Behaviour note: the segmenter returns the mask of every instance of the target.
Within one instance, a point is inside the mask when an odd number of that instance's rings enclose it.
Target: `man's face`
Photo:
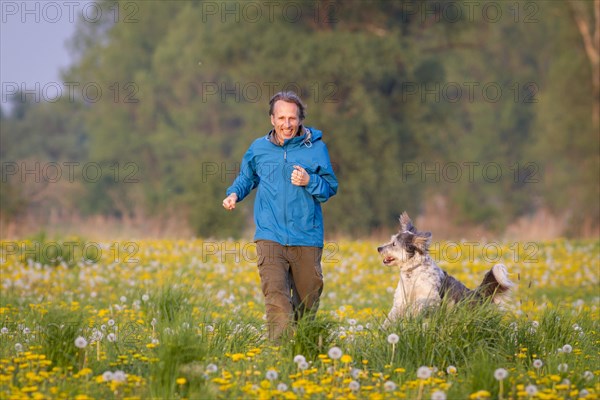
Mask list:
[[[279,100],[275,102],[273,109],[273,113],[271,116],[271,122],[275,130],[278,142],[282,145],[284,140],[294,137],[298,131],[301,122],[299,118],[299,111],[298,106],[294,103],[287,102],[282,100]]]

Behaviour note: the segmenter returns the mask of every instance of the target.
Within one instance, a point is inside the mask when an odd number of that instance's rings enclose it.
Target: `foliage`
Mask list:
[[[175,214],[201,236],[240,237],[251,225],[251,205],[241,204],[235,213],[225,213],[219,205],[227,187],[233,181],[243,154],[253,140],[270,130],[266,104],[273,92],[286,88],[298,90],[308,105],[307,124],[322,129],[340,182],[340,192],[324,208],[327,231],[361,236],[393,225],[401,210],[423,213],[439,194],[449,203],[447,213],[455,223],[478,225],[499,233],[516,218],[547,209],[567,222],[571,236],[593,231],[600,220],[598,172],[598,133],[593,131],[589,111],[595,95],[589,91],[591,74],[580,34],[565,2],[484,2],[469,13],[459,6],[460,15],[453,14],[458,3],[421,0],[378,2],[304,1],[272,5],[264,3],[178,2],[119,2],[120,8],[134,13],[130,21],[114,21],[114,1],[97,2],[106,9],[101,20],[93,24],[82,20],[71,45],[78,60],[65,75],[66,82],[95,82],[104,88],[105,96],[93,103],[79,96],[73,101],[38,104],[17,101],[14,115],[2,117],[2,161],[80,161],[109,165],[132,163],[139,172],[137,185],[105,177],[91,184],[77,180],[77,193],[67,192],[73,204],[61,202],[59,208],[126,218],[149,215],[168,217]],[[16,207],[19,199],[35,198],[12,177],[2,189],[3,213],[9,218],[29,212],[37,205],[34,200],[25,208]],[[501,18],[494,19],[482,11],[500,6]],[[298,19],[289,14],[292,8],[300,12]]]
[[[481,248],[455,243],[459,255],[438,256],[440,265],[471,287],[477,284],[492,262],[505,262],[516,286],[509,307],[503,312],[489,304],[453,306],[446,304],[418,316],[405,317],[383,330],[381,323],[391,304],[398,271],[382,266],[375,250],[377,244],[369,241],[336,242],[336,250],[323,261],[325,287],[317,316],[298,321],[293,335],[276,344],[265,340],[264,301],[252,252],[239,242],[151,240],[138,242],[139,251],[127,261],[115,259],[115,252],[103,252],[97,263],[81,263],[72,267],[31,264],[17,253],[3,254],[0,306],[0,396],[4,398],[204,398],[394,398],[427,399],[510,398],[514,399],[575,398],[598,399],[600,391],[599,352],[598,241],[559,241],[536,243],[536,254],[516,263],[513,243],[496,243],[502,254],[492,261]],[[500,381],[494,375],[499,368],[506,370],[507,377]],[[3,250],[12,242],[1,242]]]

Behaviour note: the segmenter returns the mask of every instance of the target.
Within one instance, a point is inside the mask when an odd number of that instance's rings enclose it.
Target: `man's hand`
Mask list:
[[[235,209],[235,207],[238,197],[236,193],[232,193],[227,197],[223,200],[223,207],[227,210],[231,210]]]
[[[294,165],[294,169],[295,169],[292,173],[291,178],[291,182],[293,185],[300,186],[305,186],[309,183],[310,177],[310,176],[306,171],[305,169],[300,166],[296,165]]]

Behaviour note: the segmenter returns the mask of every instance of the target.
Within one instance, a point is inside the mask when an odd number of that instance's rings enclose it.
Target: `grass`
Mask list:
[[[324,262],[325,288],[317,317],[298,321],[294,334],[276,345],[265,340],[264,306],[255,266],[251,260],[216,255],[200,260],[203,241],[190,241],[141,241],[136,264],[116,263],[105,256],[96,262],[69,265],[32,263],[15,253],[1,264],[2,292],[0,299],[0,398],[168,398],[173,399],[278,398],[395,398],[426,399],[442,395],[449,399],[491,398],[518,399],[569,398],[597,398],[600,391],[600,353],[598,277],[598,247],[597,243],[557,241],[539,244],[540,260],[536,265],[509,265],[512,279],[518,282],[512,306],[505,313],[488,304],[477,306],[451,306],[447,304],[421,315],[403,318],[385,329],[380,326],[391,302],[397,272],[382,267],[372,254],[373,244],[365,242],[339,242],[335,262]],[[483,271],[490,266],[466,260],[457,260],[442,266],[471,286],[479,282]],[[499,381],[493,376],[502,367],[509,376]],[[74,344],[80,336],[87,342],[80,348]],[[329,351],[336,346],[340,351],[339,358]],[[236,248],[228,242],[226,249]]]

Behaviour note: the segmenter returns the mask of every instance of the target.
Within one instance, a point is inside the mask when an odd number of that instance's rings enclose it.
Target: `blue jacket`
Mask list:
[[[338,183],[331,165],[327,148],[322,139],[322,132],[316,129],[301,127],[303,134],[287,140],[281,146],[270,139],[272,132],[254,141],[243,158],[239,175],[227,190],[226,194],[236,193],[239,201],[243,200],[254,188],[258,187],[254,207],[254,218],[256,226],[255,240],[271,240],[287,246],[308,246],[323,247],[323,222],[321,204],[337,193]],[[310,175],[309,184],[304,187],[291,184],[291,177],[295,164],[303,167]]]

